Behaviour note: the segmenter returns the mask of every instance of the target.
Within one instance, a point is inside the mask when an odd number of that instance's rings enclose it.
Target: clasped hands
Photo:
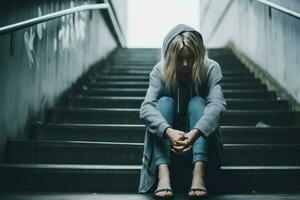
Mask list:
[[[171,149],[175,154],[179,154],[180,155],[185,153],[191,150],[192,148],[192,146],[195,141],[200,135],[200,133],[198,129],[193,129],[187,133],[183,132],[184,131],[176,130],[171,128],[167,128],[164,134],[165,134],[165,137],[170,140],[171,144]]]

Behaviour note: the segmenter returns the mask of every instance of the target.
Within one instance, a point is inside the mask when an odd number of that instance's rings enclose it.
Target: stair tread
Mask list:
[[[71,169],[69,170],[75,169],[82,170],[86,169],[95,170],[100,169],[98,170],[105,169],[114,169],[119,170],[117,169],[126,170],[139,170],[141,169],[141,165],[101,165],[87,164],[89,165],[81,164],[41,164],[19,163],[0,163],[0,168],[10,168],[31,169],[29,168],[37,169],[35,168],[44,169]],[[253,165],[255,166],[223,166],[222,165],[221,170],[226,171],[233,171],[237,170],[242,171],[247,171],[251,170],[264,171],[277,170],[280,172],[283,170],[300,170],[300,166],[297,165],[293,166],[283,166],[285,165],[277,166],[259,166]]]
[[[50,110],[57,111],[62,111],[67,112],[65,111],[76,112],[119,112],[138,112],[141,110],[138,108],[72,108],[56,107],[58,108],[53,108]],[[300,114],[300,111],[290,111],[272,110],[250,110],[244,109],[242,110],[229,110],[225,111],[225,113],[236,114],[260,114],[282,114],[280,113],[294,114],[296,115]]]
[[[74,126],[75,127],[92,127],[99,128],[103,127],[122,128],[145,128],[145,125],[141,124],[97,124],[93,124],[81,123],[83,124],[77,123],[55,123],[52,122],[48,123],[37,123],[33,125],[38,126],[43,126],[62,127],[70,127]],[[220,130],[250,130],[248,129],[255,130],[265,130],[284,129],[300,129],[300,125],[298,126],[275,126],[265,127],[245,126],[220,126]]]
[[[85,192],[79,193],[56,193],[52,194],[46,193],[38,193],[31,192],[33,193],[27,192],[26,194],[22,193],[16,193],[11,194],[3,194],[0,196],[0,200],[23,199],[21,200],[44,199],[50,200],[65,199],[77,199],[86,200],[97,199],[102,200],[107,199],[116,200],[122,198],[129,200],[148,200],[151,198],[151,194],[146,195],[144,194],[134,194],[126,192],[118,193],[119,194],[113,193],[83,193]],[[263,194],[265,193],[256,194],[250,193],[242,194],[236,193],[238,194],[214,194],[213,197],[210,197],[211,200],[226,200],[230,199],[249,200],[249,199],[254,200],[264,200],[268,199],[277,200],[281,200],[285,198],[292,200],[300,199],[300,193],[283,193]],[[186,199],[186,193],[184,192],[179,194],[176,193],[176,199]]]
[[[56,147],[60,145],[64,147],[67,145],[71,145],[75,146],[77,145],[82,146],[86,145],[87,146],[91,145],[92,146],[107,146],[112,148],[116,148],[116,146],[138,147],[140,147],[144,146],[144,143],[124,142],[105,142],[101,141],[97,142],[93,141],[57,141],[41,140],[37,141],[25,140],[11,140],[10,143],[16,143],[26,145],[42,145],[40,146],[47,145],[45,146],[51,145],[55,145]],[[224,147],[231,148],[240,148],[238,147],[245,148],[296,148],[300,148],[300,142],[299,140],[299,144],[223,144]]]
[[[91,170],[104,169],[108,169],[115,170],[113,169],[119,170],[117,169],[126,170],[140,170],[142,166],[138,165],[109,165],[81,164],[41,164],[21,163],[0,163],[0,168],[11,168],[30,169],[68,169],[73,170],[71,169],[82,170],[88,169]]]

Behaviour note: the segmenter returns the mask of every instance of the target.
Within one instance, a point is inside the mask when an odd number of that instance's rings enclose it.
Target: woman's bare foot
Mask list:
[[[188,195],[191,197],[198,197],[206,196],[207,194],[204,179],[204,172],[205,164],[202,162],[195,162],[194,167],[193,173],[193,177],[191,187],[192,190],[190,191]]]
[[[169,169],[167,164],[162,164],[158,166],[158,177],[159,181],[158,182],[157,188],[158,189],[154,190],[159,192],[154,192],[154,195],[158,197],[172,197],[173,195],[171,188],[170,181]],[[171,189],[167,191],[164,190],[160,191],[159,190],[161,189]]]

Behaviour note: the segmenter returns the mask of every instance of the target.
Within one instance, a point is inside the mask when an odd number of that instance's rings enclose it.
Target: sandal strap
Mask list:
[[[207,192],[207,190],[203,188],[191,188],[190,191],[194,192],[198,191]]]
[[[167,192],[172,192],[173,194],[173,190],[170,188],[160,188],[162,189],[158,189],[153,192],[156,193],[164,191]]]

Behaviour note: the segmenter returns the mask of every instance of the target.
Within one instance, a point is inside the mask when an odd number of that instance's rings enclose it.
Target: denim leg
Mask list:
[[[153,153],[153,155],[155,166],[157,166],[161,164],[170,164],[170,154],[171,144],[169,140],[168,139],[164,139],[154,136]],[[173,124],[175,112],[175,102],[172,98],[168,97],[161,97],[158,102],[157,107],[160,112],[162,115],[168,122],[171,126]]]
[[[203,98],[199,96],[195,96],[189,101],[188,108],[188,112],[190,129],[192,129],[201,117],[202,117],[206,103],[204,99]],[[192,147],[193,153],[193,163],[198,162],[196,161],[208,162],[208,140],[201,136],[194,142],[194,143]]]

